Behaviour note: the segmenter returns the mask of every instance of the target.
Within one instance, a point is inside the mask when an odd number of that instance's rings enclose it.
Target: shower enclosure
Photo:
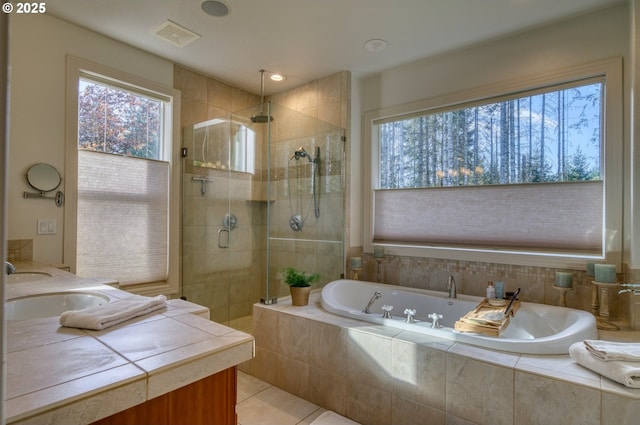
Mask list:
[[[209,307],[213,320],[248,331],[253,304],[257,302],[274,303],[280,298],[289,295],[288,287],[281,280],[281,270],[288,266],[311,273],[319,273],[322,279],[313,286],[318,288],[344,275],[344,227],[345,191],[344,130],[276,104],[266,104],[235,112],[226,117],[212,119],[183,129],[183,145],[187,152],[183,165],[182,295],[191,301]]]

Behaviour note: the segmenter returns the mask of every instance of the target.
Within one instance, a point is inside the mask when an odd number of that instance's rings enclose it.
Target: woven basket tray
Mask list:
[[[515,300],[509,314],[504,318],[497,320],[495,318],[496,313],[504,312],[506,305],[500,306],[490,305],[487,299],[484,299],[474,310],[468,313],[457,321],[454,326],[454,329],[463,332],[468,332],[479,333],[491,336],[499,336],[508,325],[511,317],[516,313],[520,306],[520,300]]]

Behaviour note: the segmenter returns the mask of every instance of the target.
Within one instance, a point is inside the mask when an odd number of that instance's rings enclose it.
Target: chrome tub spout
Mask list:
[[[449,298],[457,298],[457,291],[455,282],[454,277],[450,274],[447,285],[448,295]]]
[[[4,263],[6,267],[6,274],[8,275],[12,274],[16,272],[16,268],[14,265],[7,261],[4,262]]]
[[[370,308],[377,299],[381,298],[381,294],[379,291],[375,291],[375,292],[369,301],[366,306],[362,311],[363,313],[367,314],[371,314]]]

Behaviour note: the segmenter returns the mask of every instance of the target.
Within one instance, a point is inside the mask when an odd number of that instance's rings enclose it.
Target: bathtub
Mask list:
[[[587,339],[597,339],[597,330],[595,318],[592,314],[582,310],[524,302],[501,335],[497,337],[457,331],[453,329],[455,322],[478,305],[484,298],[459,294],[457,298],[448,298],[448,293],[376,283],[343,279],[331,282],[324,287],[321,294],[321,304],[324,309],[334,314],[474,345],[509,352],[525,354],[567,354],[571,344]],[[434,313],[444,316],[440,320],[441,328],[432,328],[428,315]],[[370,308],[371,314],[364,314],[363,310],[375,292],[379,291],[381,295]],[[416,310],[415,319],[416,323],[406,323],[404,313],[407,308]],[[393,306],[391,319],[382,318],[384,304]]]

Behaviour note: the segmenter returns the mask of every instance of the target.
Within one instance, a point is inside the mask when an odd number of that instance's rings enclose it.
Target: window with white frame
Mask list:
[[[75,137],[70,141],[68,157],[74,169],[76,211],[71,232],[76,235],[67,242],[74,245],[75,254],[72,263],[77,274],[86,277],[110,277],[118,280],[122,286],[150,285],[165,293],[176,291],[178,282],[177,216],[178,192],[179,171],[175,159],[179,144],[175,134],[177,92],[131,76],[71,58],[69,78],[75,89],[68,96],[75,96],[69,109],[74,111]]]
[[[621,180],[620,166],[611,168],[616,158],[620,163],[621,141],[612,136],[621,130],[619,107],[611,107],[622,99],[616,92],[620,82],[618,61],[607,61],[600,64],[541,77],[539,81],[515,82],[478,91],[472,99],[465,99],[464,94],[424,101],[426,108],[417,110],[394,109],[389,115],[383,110],[367,114],[371,144],[369,149],[370,177],[366,203],[371,213],[366,231],[365,245],[383,244],[396,252],[454,258],[478,252],[554,258],[606,258],[612,251],[612,233],[617,234],[621,226],[620,208],[612,205],[622,202],[620,189],[614,185]]]

